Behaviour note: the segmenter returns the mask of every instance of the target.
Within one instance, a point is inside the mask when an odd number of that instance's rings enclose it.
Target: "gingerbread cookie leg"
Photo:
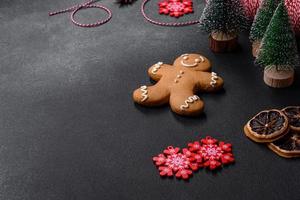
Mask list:
[[[200,98],[200,97],[190,92],[188,92],[180,91],[176,93],[172,93],[170,97],[170,104],[172,111],[173,111],[178,114],[183,115],[190,116],[194,116],[198,115],[202,113],[204,108],[204,103]]]
[[[169,99],[170,93],[167,87],[159,82],[155,85],[151,86],[142,86],[134,91],[133,95],[133,99],[136,103],[147,106],[159,106],[168,103]]]

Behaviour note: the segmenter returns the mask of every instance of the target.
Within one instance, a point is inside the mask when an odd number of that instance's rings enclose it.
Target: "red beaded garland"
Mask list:
[[[111,19],[112,15],[111,11],[107,8],[101,5],[95,4],[94,5],[95,1],[93,0],[92,0],[85,2],[86,3],[76,5],[59,11],[49,13],[49,16],[51,16],[59,14],[68,12],[72,12],[71,17],[71,21],[76,25],[81,27],[85,27],[89,28],[90,27],[94,27],[102,25],[106,23]],[[77,22],[74,17],[77,12],[82,9],[87,9],[89,8],[98,8],[103,10],[107,12],[108,13],[108,17],[106,19],[93,23],[85,24]],[[91,5],[92,3],[93,5]]]

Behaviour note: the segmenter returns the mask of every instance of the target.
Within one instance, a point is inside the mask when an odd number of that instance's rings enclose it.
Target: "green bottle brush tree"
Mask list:
[[[250,40],[252,43],[252,53],[254,57],[257,57],[259,48],[261,41],[263,38],[267,28],[274,13],[279,3],[279,0],[263,0],[261,3],[253,22],[250,32]]]
[[[278,88],[287,87],[293,83],[294,79],[294,67],[299,66],[299,57],[298,53],[296,40],[295,35],[292,29],[287,9],[284,3],[280,3],[276,9],[274,14],[269,24],[262,40],[256,62],[257,63],[265,67],[264,74],[264,80],[266,84],[272,87]]]
[[[240,0],[212,0],[208,1],[200,19],[200,28],[210,34],[210,48],[215,52],[226,52],[235,50],[238,45],[238,35],[240,31],[247,29],[249,20],[247,18],[244,11],[244,7],[242,5]]]

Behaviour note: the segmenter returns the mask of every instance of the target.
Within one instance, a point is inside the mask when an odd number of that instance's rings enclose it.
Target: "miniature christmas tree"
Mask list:
[[[250,39],[253,43],[252,48],[253,46],[253,50],[252,52],[254,57],[257,57],[258,52],[261,41],[269,24],[272,17],[278,5],[279,1],[277,0],[263,0],[256,15],[250,31]]]
[[[243,7],[240,0],[209,0],[207,3],[202,15],[200,19],[200,28],[204,30],[210,34],[210,43],[211,49],[215,52],[221,52],[230,51],[234,50],[237,46],[237,36],[239,32],[247,28],[247,24],[248,20],[245,15]]]
[[[266,83],[270,86],[275,87],[287,87],[293,83],[294,75],[294,67],[299,65],[299,58],[298,54],[296,41],[294,33],[291,26],[289,16],[286,7],[284,3],[280,3],[275,11],[273,16],[262,40],[262,42],[256,62],[261,65],[265,66],[264,79]]]

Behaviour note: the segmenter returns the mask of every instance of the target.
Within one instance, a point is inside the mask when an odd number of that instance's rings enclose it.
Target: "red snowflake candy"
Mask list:
[[[221,156],[221,160],[223,164],[229,164],[235,161],[234,160],[234,159],[232,154],[230,153],[226,153],[228,154],[225,154]]]
[[[166,8],[168,6],[169,2],[168,0],[164,0],[160,2],[159,1],[158,5],[160,9],[162,8]]]
[[[193,152],[198,151],[201,147],[201,145],[199,141],[194,141],[196,142],[190,143],[188,144],[189,150]]]
[[[183,148],[182,150],[179,148],[170,146],[157,156],[153,158],[154,163],[158,168],[160,176],[174,176],[181,179],[188,179],[192,174],[192,172],[197,170],[201,167],[205,167],[211,170],[217,169],[223,165],[229,164],[234,162],[234,158],[232,152],[232,144],[223,142],[208,136],[202,140],[193,142],[188,144],[188,148]]]
[[[178,178],[187,179],[188,179],[191,174],[192,174],[192,170],[185,169],[181,169],[183,170],[178,171],[175,176]]]
[[[159,14],[163,14],[168,15],[169,14],[169,10],[165,8],[161,8],[160,10],[159,8]]]
[[[209,167],[210,170],[213,170],[221,166],[221,163],[219,161],[213,160],[209,160],[205,162],[204,165],[205,167]]]
[[[188,14],[193,12],[193,2],[190,0],[163,0],[163,1],[158,3],[159,7],[159,14],[163,14],[172,16],[173,17],[178,17],[176,18],[183,16],[184,14]]]
[[[164,152],[164,153],[169,155],[173,154],[177,154],[180,150],[181,149],[177,147],[173,148],[174,147],[170,146],[162,152]]]
[[[188,156],[190,161],[190,165],[189,165],[192,170],[195,171],[199,169],[202,165],[201,166],[202,161],[202,157],[198,154],[193,153],[186,148],[185,148],[181,150],[183,151],[183,153]]]
[[[225,143],[221,141],[219,144],[219,145],[222,149],[223,150],[227,152],[231,152],[232,151],[231,147],[232,149],[232,145],[229,143]]]
[[[183,12],[175,11],[173,12],[171,12],[170,15],[172,17],[176,17],[177,18],[182,16],[185,14]]]
[[[193,2],[190,0],[182,0],[182,3],[187,7],[192,7],[193,6]]]
[[[194,153],[198,155],[199,159],[197,162],[199,164],[200,162],[200,168],[202,165],[200,159],[204,162],[203,166],[213,170],[217,168],[222,166],[222,164],[229,164],[233,162],[234,162],[234,158],[232,152],[231,154],[232,149],[232,145],[228,143],[220,142],[217,140],[209,136],[203,139],[202,139],[200,144],[198,141],[191,143],[188,144],[189,150]]]
[[[164,164],[166,162],[166,158],[163,154],[159,154],[157,157],[153,157],[153,161],[156,163],[154,164],[158,166]]]
[[[172,169],[168,167],[161,166],[159,167],[160,175],[163,176],[173,176],[173,170]]]
[[[203,160],[201,156],[202,155],[200,155],[196,153],[192,153],[191,158],[190,156],[190,161],[192,162],[190,166],[194,171],[198,170],[199,168],[203,167]]]
[[[159,171],[161,176],[172,176],[174,175],[174,173],[177,178],[187,179],[191,176],[192,172],[193,171],[197,170],[200,166],[196,163],[196,159],[194,158],[194,154],[187,149],[183,149],[180,152],[180,148],[176,147],[176,148],[170,146],[162,152],[164,153],[152,158],[156,166],[158,166]]]
[[[163,1],[158,3],[159,7],[165,7],[169,4],[168,3],[167,1]]]
[[[207,144],[214,144],[218,142],[219,141],[209,136],[205,137],[207,138],[201,140],[202,143]]]
[[[184,8],[184,14],[186,14],[193,13],[193,9],[191,8]]]

